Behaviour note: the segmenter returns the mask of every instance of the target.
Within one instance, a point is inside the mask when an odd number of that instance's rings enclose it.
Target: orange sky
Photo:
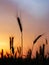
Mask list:
[[[6,3],[2,4],[4,3],[0,4],[1,5],[0,8],[0,50],[3,49],[7,51],[8,50],[9,52],[9,38],[10,36],[14,36],[14,46],[16,51],[17,46],[21,45],[21,33],[20,32],[18,23],[16,17],[16,16],[19,11],[19,17],[20,15],[19,9],[21,12],[21,18],[20,16],[23,28],[23,39],[24,49],[24,53],[26,53],[26,51],[30,48],[32,48],[33,41],[38,35],[46,32],[46,33],[43,37],[43,38],[36,43],[39,43],[35,45],[33,50],[33,54],[34,56],[36,52],[36,48],[37,50],[43,41],[45,44],[45,39],[46,37],[49,41],[49,33],[48,35],[49,31],[48,29],[49,25],[48,12],[43,10],[47,10],[45,9],[47,8],[43,9],[44,6],[45,8],[45,3],[42,8],[41,4],[40,7],[42,10],[43,11],[39,10],[39,9],[37,3],[36,2],[33,3],[35,4],[36,3],[37,4],[35,5],[33,6],[36,8],[32,8],[34,9],[31,8],[31,5],[32,4],[28,4],[30,5],[30,9],[29,7],[30,10],[26,10],[24,10],[26,9],[22,7],[23,3],[21,6],[21,4],[19,1],[20,4],[16,5],[10,4],[12,3],[8,4],[10,3],[4,4]],[[46,45],[46,52],[47,50],[47,49],[49,45],[49,43],[47,47]],[[37,10],[36,7],[36,6],[37,5]],[[24,6],[25,8],[25,5]],[[31,9],[32,10],[31,12]],[[46,13],[43,13],[44,12]],[[33,11],[33,13],[32,12]]]

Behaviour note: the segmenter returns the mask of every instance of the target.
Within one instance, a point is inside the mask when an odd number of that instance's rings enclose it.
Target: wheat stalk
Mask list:
[[[20,19],[21,18],[17,17],[18,25],[19,23],[20,30],[22,33],[22,25],[20,21]]]
[[[48,44],[48,42],[46,38],[45,41],[46,39],[46,44]]]
[[[34,45],[38,40],[39,39],[44,35],[42,34],[38,36],[37,37],[33,42]]]

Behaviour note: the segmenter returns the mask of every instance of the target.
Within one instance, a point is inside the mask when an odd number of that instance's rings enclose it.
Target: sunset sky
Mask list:
[[[42,43],[45,43],[45,38],[47,38],[48,39],[48,43],[49,41],[49,0],[0,0],[0,50],[3,49],[5,50],[3,51],[7,51],[8,49],[8,52],[10,48],[9,47],[9,38],[10,36],[14,36],[14,46],[16,51],[17,46],[21,45],[21,35],[19,27],[17,20],[17,15],[20,17],[23,28],[23,41],[24,49],[24,53],[26,53],[26,51],[30,48],[32,48],[33,42],[34,39],[40,34],[45,33],[45,35],[34,45],[33,54],[34,55],[37,49],[38,51],[41,44],[42,46]],[[49,47],[49,43],[48,45],[46,45],[45,50],[46,53],[49,52],[48,47]]]

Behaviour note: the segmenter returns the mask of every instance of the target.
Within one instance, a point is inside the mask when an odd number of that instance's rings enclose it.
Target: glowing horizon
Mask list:
[[[1,0],[3,1],[0,0],[0,6],[1,4],[0,9],[0,50],[3,49],[7,51],[8,49],[9,51],[9,38],[10,36],[14,36],[14,47],[16,51],[17,46],[20,46],[21,44],[21,34],[17,20],[17,14],[18,14],[21,20],[21,21],[23,28],[23,43],[24,47],[23,50],[24,48],[24,53],[26,53],[29,48],[32,48],[33,42],[33,41],[36,37],[37,36],[40,34],[45,33],[46,33],[43,37],[42,39],[41,37],[41,41],[40,39],[34,47],[33,54],[33,56],[36,52],[36,48],[38,50],[39,49],[38,46],[40,46],[42,42],[45,43],[45,38],[47,38],[49,43],[49,29],[48,30],[49,26],[49,1],[47,0],[48,1],[44,0],[40,0],[42,1],[36,0],[31,1],[33,0],[20,0],[22,1],[18,0]],[[47,50],[49,52],[49,50],[48,50],[47,49],[49,45],[48,43],[48,46],[46,46],[46,52],[47,54]]]

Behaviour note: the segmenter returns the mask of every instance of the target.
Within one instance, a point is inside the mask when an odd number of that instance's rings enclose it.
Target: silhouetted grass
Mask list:
[[[46,44],[48,44],[48,42],[46,38],[45,41],[46,39]]]
[[[25,65],[27,64],[30,65],[49,65],[49,57],[48,59],[40,60],[42,59],[39,60],[38,58],[34,59],[30,59],[26,58],[27,59],[17,58],[19,59],[11,58],[7,58],[9,59],[4,58],[2,59],[0,59],[0,65],[3,64],[4,64],[8,65],[6,64],[10,65],[8,64],[13,65],[21,65],[19,64],[23,65],[21,64]]]
[[[38,40],[40,38],[44,35],[42,34],[38,36],[33,42],[34,45]]]
[[[17,19],[19,26],[21,33],[22,31],[22,25],[19,17],[17,17]]]

